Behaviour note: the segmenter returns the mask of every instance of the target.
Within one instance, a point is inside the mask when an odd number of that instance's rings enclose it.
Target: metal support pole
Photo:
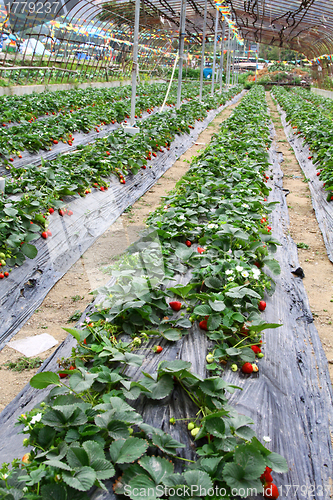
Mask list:
[[[216,58],[217,40],[218,22],[219,16],[219,12],[216,8],[215,28],[214,39],[213,59],[212,74],[211,94],[212,97],[214,94],[215,76]]]
[[[234,85],[234,81],[235,73],[234,75],[235,67],[235,62],[236,44],[237,42],[235,38],[232,45],[233,49],[232,64],[232,85]]]
[[[225,29],[225,25],[226,23],[224,19],[223,18],[222,29],[222,38],[221,47],[220,66],[220,72],[219,76],[220,86],[220,94],[222,91],[222,83],[223,71],[224,53],[224,47]]]
[[[185,30],[186,8],[186,0],[182,0],[181,5],[180,20],[180,24],[179,47],[179,63],[178,78],[177,101],[177,109],[179,109],[181,104],[181,96],[182,78],[183,60],[184,44]]]
[[[207,11],[207,0],[205,0],[204,22],[203,27],[203,31],[202,50],[201,60],[200,75],[200,84],[199,97],[199,101],[202,102],[202,98],[203,80],[204,59],[206,57],[204,56],[205,50],[205,43],[206,31]]]
[[[257,78],[258,66],[258,56],[259,48],[259,44],[257,44],[256,53],[256,63],[255,78],[255,83],[257,82]]]
[[[230,81],[230,61],[231,51],[230,36],[231,30],[229,26],[228,31],[228,36],[227,55],[227,77],[226,81],[227,89],[229,89]]]
[[[140,6],[140,0],[135,0],[135,19],[134,30],[133,51],[133,55],[132,78],[132,83],[131,106],[131,114],[130,123],[133,127],[135,120],[135,116],[136,94],[137,81],[138,59],[138,52],[139,30]]]

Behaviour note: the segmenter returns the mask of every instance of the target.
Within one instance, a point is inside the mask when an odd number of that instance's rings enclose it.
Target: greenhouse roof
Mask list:
[[[309,59],[324,54],[333,53],[333,2],[329,0],[208,0],[207,29],[208,35],[213,33],[217,5],[228,10],[231,18],[238,27],[240,36],[247,40],[293,49],[305,54]],[[18,29],[23,29],[57,19],[61,17],[68,23],[91,27],[92,22],[108,31],[125,33],[131,37],[134,18],[135,0],[61,0],[57,12],[42,16],[33,20],[33,15],[16,15],[11,12],[12,26],[14,19]],[[140,31],[147,34],[147,44],[150,38],[152,45],[163,45],[163,39],[176,40],[179,33],[181,0],[141,0],[140,17]],[[201,42],[202,37],[205,0],[186,0],[186,28],[187,42]],[[222,28],[222,15],[220,15],[219,34]],[[49,4],[49,0],[43,0],[44,5]],[[6,3],[18,4],[12,0]],[[149,38],[149,33],[155,34]]]

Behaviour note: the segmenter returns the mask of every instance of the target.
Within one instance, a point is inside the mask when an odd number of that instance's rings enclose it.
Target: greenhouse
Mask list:
[[[57,0],[0,0],[0,500],[161,500],[303,499],[333,499],[333,162],[333,4],[319,0]]]

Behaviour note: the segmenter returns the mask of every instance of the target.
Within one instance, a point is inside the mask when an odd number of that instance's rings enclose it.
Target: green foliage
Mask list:
[[[34,358],[29,358],[24,356],[19,358],[15,361],[7,361],[7,362],[3,364],[3,367],[13,371],[21,372],[25,370],[29,370],[40,367],[40,366],[43,362],[43,360],[38,357]]]
[[[71,357],[62,365],[71,367],[60,372],[61,378],[54,372],[42,372],[32,378],[31,387],[43,389],[53,385],[45,402],[17,420],[27,436],[25,444],[30,450],[30,463],[13,469],[4,464],[5,481],[0,479],[0,499],[6,499],[18,487],[17,499],[23,490],[32,500],[84,498],[92,486],[106,489],[105,481],[112,479],[115,493],[137,500],[140,488],[149,488],[149,499],[156,500],[161,486],[167,498],[172,488],[177,487],[186,499],[190,488],[196,493],[190,498],[200,498],[200,487],[207,490],[217,486],[226,490],[226,498],[231,498],[232,488],[261,488],[260,477],[267,465],[277,472],[287,472],[286,460],[262,445],[255,436],[250,418],[240,414],[228,404],[228,394],[239,388],[223,380],[220,361],[236,363],[253,362],[256,356],[250,346],[260,344],[260,331],[280,325],[264,323],[257,308],[266,291],[271,291],[275,284],[263,271],[264,264],[276,273],[280,270],[272,257],[278,243],[270,233],[266,217],[274,208],[274,203],[265,202],[264,198],[269,192],[263,175],[269,163],[267,148],[270,142],[269,121],[264,90],[258,86],[247,95],[208,146],[193,162],[189,171],[165,201],[148,219],[149,229],[128,251],[142,264],[136,268],[126,258],[113,269],[113,283],[96,291],[99,300],[80,329],[65,328],[78,340]],[[188,334],[193,322],[207,321],[207,330],[202,330],[211,342],[213,359],[207,376],[195,374],[189,361],[167,358],[155,363],[156,369],[131,377],[133,367],[137,374],[141,366],[152,366],[144,357],[154,356],[146,341],[172,342]],[[188,401],[186,414],[180,419],[172,418],[179,436],[188,430],[187,423],[192,423],[190,438],[195,460],[183,459],[185,445],[174,438],[173,426],[164,430],[145,423],[137,408],[168,401],[176,395]],[[167,281],[180,273],[188,277],[188,283],[166,287]],[[181,300],[182,312],[174,312],[169,306],[170,298]],[[202,254],[196,251],[197,244],[204,245]],[[139,402],[135,410],[132,405],[134,400]],[[247,335],[241,331],[247,326]]]

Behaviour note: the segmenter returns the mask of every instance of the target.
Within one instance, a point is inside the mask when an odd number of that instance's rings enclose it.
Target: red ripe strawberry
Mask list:
[[[270,227],[272,226],[267,226],[267,231],[270,232],[272,228]]]
[[[12,158],[10,158],[9,161],[13,162],[15,160]]]
[[[181,309],[182,305],[181,302],[177,301],[173,301],[169,303],[169,305],[173,310],[177,312]]]
[[[206,331],[208,330],[207,321],[206,319],[199,322],[199,327],[204,330]]]
[[[279,492],[277,486],[272,482],[266,482],[264,486],[264,497],[272,500],[276,500],[279,496]]]
[[[308,159],[310,160],[314,157],[311,156],[309,156]]]
[[[204,253],[205,249],[201,247],[198,247],[197,250],[199,254],[200,254]]]
[[[53,235],[52,234],[50,230],[47,230],[47,234],[49,237]]]
[[[107,150],[106,153],[109,157],[110,153],[109,150],[108,152]]]
[[[60,372],[59,375],[60,378],[66,378],[68,375],[65,373]]]
[[[245,325],[245,323],[241,328],[240,332],[244,335],[248,336],[247,335],[249,334],[249,330]]]
[[[86,346],[87,343],[86,338],[85,340],[84,338],[83,342]]]
[[[187,240],[186,239],[185,245],[186,243],[186,246],[190,247],[192,245],[191,241]]]
[[[5,277],[8,277],[9,276],[9,272],[6,271],[4,274]]]
[[[251,363],[247,362],[242,366],[242,372],[246,374],[251,374],[253,371],[253,367]]]
[[[48,237],[48,236],[47,232],[43,231],[45,232],[42,232],[41,236],[43,237],[41,238],[47,239]]]
[[[100,191],[104,191],[104,186],[101,186],[100,189]]]
[[[54,209],[53,208],[49,208],[49,210],[48,210],[50,214],[54,213]]]
[[[69,369],[70,370],[75,370],[76,369],[75,366],[71,365]]]
[[[273,482],[273,477],[272,479],[271,472],[273,470],[266,466],[265,472],[260,476],[260,480],[261,480],[263,484]]]
[[[261,351],[260,347],[256,345],[252,345],[251,347],[252,351],[256,354],[261,353]]]
[[[20,158],[22,158],[22,155],[20,154],[17,156]]]
[[[264,301],[260,301],[259,303],[259,307],[258,305],[260,311],[264,311],[266,307],[266,302]]]
[[[155,158],[156,156],[158,155],[154,152],[152,153]]]
[[[59,215],[64,216],[65,212],[65,211],[61,209],[57,212],[59,212]]]
[[[254,265],[259,269],[260,269],[260,264],[257,260],[255,263],[254,261]]]
[[[126,183],[125,179],[121,179],[120,182],[120,183],[125,184]]]
[[[267,201],[267,198],[264,198],[264,201]]]
[[[0,279],[3,279],[4,278],[4,274],[2,273],[0,273]]]
[[[158,354],[162,352],[163,348],[160,346],[156,346],[154,350],[156,354],[157,353]]]
[[[55,144],[58,144],[58,140],[53,140],[54,145]]]
[[[67,215],[71,216],[72,214],[73,216],[73,211],[69,210],[67,211]]]
[[[319,176],[320,174],[320,172],[316,172],[318,173],[315,175]]]
[[[146,169],[146,165],[144,165],[140,168],[145,169]]]

